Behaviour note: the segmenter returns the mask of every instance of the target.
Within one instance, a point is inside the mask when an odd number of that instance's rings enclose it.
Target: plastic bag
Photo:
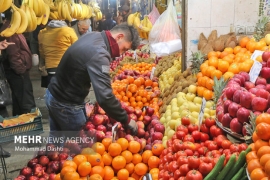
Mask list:
[[[180,50],[182,49],[182,47],[180,31],[177,19],[176,9],[175,8],[172,1],[170,1],[167,10],[162,13],[153,26],[151,31],[150,32],[149,37],[150,49],[152,53],[156,53],[158,56],[162,56],[167,55]]]
[[[148,17],[152,24],[153,26],[158,18],[159,18],[160,14],[158,10],[154,4],[153,3],[153,8],[151,12],[149,13]]]

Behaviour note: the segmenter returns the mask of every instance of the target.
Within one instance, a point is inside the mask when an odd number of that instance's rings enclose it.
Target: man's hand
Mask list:
[[[0,44],[0,50],[3,50],[7,48],[9,44],[10,45],[15,44],[15,43],[8,42],[5,40],[3,41],[1,41]]]
[[[132,135],[137,135],[138,129],[137,123],[133,120],[130,120],[129,124],[126,125],[125,128],[128,128],[131,132]]]

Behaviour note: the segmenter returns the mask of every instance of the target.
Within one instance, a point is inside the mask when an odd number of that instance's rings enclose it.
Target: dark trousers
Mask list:
[[[13,116],[28,113],[32,110],[31,109],[35,108],[36,106],[34,98],[33,91],[32,83],[29,76],[29,72],[28,71],[26,72],[22,75],[17,74],[12,70],[8,70],[4,73],[6,73],[6,77],[10,86],[12,93],[12,103]]]

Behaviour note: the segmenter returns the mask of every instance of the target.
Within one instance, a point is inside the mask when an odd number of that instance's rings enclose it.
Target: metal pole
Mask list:
[[[187,23],[186,25],[187,21],[187,2],[189,1],[183,0],[182,1],[182,5],[181,3],[182,11],[182,22],[181,20],[182,26],[181,39],[182,43],[182,47],[181,62],[181,71],[183,72],[185,71],[187,67],[186,66],[186,61],[187,57],[186,57],[187,41]]]

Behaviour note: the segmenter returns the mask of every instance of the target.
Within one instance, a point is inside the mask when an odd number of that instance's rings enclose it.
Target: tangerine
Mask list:
[[[90,175],[98,174],[103,178],[105,174],[104,168],[100,166],[96,166],[92,167],[92,169]]]
[[[126,163],[130,163],[132,161],[133,157],[133,155],[130,151],[126,150],[122,152],[121,155],[125,158],[126,162]]]
[[[163,150],[164,150],[164,146],[161,144],[154,144],[152,148],[152,151],[154,155],[159,156],[160,156]]]
[[[137,175],[141,176],[146,174],[148,170],[148,166],[147,168],[146,164],[142,163],[139,163],[135,165],[134,170]]]
[[[124,169],[122,169],[118,171],[117,174],[117,178],[120,180],[127,180],[129,176],[129,174],[128,170]]]
[[[92,168],[90,163],[88,162],[81,162],[83,163],[79,164],[78,168],[78,172],[80,176],[88,176],[86,175],[90,174]]]
[[[112,163],[112,167],[116,170],[118,170],[124,168],[126,165],[126,161],[124,157],[122,156],[117,156],[113,158]]]
[[[122,151],[122,148],[120,144],[116,143],[111,143],[108,148],[108,153],[113,157],[120,155]]]
[[[105,147],[102,143],[98,142],[97,142],[93,144],[92,148],[93,150],[101,155],[105,152]]]
[[[128,146],[128,150],[132,153],[134,154],[139,152],[141,148],[141,146],[139,142],[132,140],[134,141],[130,141]]]

